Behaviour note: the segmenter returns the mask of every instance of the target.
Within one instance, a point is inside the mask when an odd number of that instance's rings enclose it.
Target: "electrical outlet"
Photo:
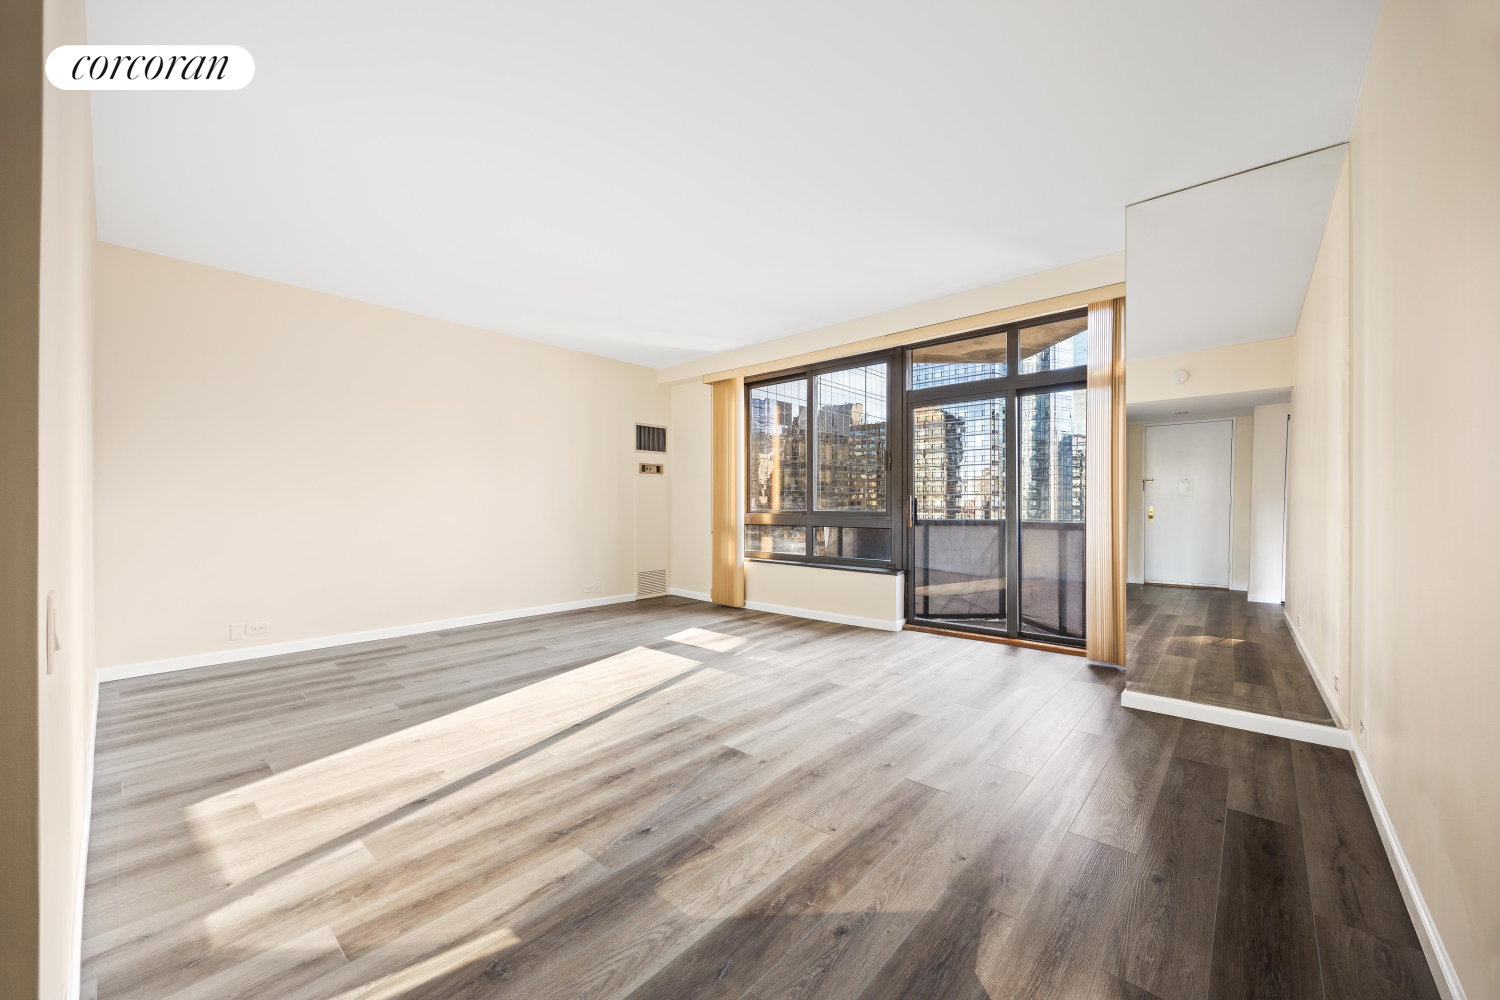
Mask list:
[[[245,633],[245,625],[242,623],[234,623],[230,625],[230,641],[236,641],[243,640]]]
[[[1296,618],[1296,622],[1299,629],[1302,625],[1302,620],[1300,614]]]
[[[1336,693],[1339,691],[1339,678],[1336,674],[1333,680]]]
[[[1358,730],[1359,739],[1361,746],[1367,749],[1368,745],[1367,741],[1368,737],[1364,721],[1360,719]]]
[[[598,583],[584,585],[583,590],[584,593],[598,593],[600,589],[600,584]]]
[[[269,622],[257,622],[255,623],[247,623],[245,626],[245,633],[247,636],[254,635],[264,635],[269,633]]]

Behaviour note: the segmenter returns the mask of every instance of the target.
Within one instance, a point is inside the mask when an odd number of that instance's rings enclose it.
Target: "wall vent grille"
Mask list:
[[[636,451],[665,453],[667,449],[666,444],[666,428],[647,425],[636,424]]]
[[[667,573],[665,569],[659,569],[638,572],[637,590],[636,595],[637,599],[663,596],[667,595]]]

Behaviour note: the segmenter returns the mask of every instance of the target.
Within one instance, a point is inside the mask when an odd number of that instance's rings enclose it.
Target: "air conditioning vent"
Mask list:
[[[666,453],[666,428],[647,425],[636,424],[636,451]]]
[[[665,596],[667,592],[667,573],[664,569],[637,572],[638,579],[636,595],[637,599]]]

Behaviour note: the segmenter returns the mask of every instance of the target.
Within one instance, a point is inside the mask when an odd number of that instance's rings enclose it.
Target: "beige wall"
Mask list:
[[[1232,503],[1230,590],[1249,590],[1251,551],[1250,547],[1253,485],[1253,458],[1255,435],[1255,423],[1253,415],[1234,417],[1234,457]]]
[[[658,377],[665,383],[730,374],[748,375],[750,370],[770,371],[789,358],[799,363],[872,351],[961,332],[960,328],[929,331],[925,328],[1098,289],[1096,297],[1051,304],[1035,313],[1025,309],[1015,316],[989,317],[976,325],[964,325],[964,330],[1070,309],[1122,295],[1125,276],[1124,253],[1115,253],[818,329],[662,368]]]
[[[1500,703],[1500,662],[1494,625],[1500,600],[1500,523],[1491,512],[1500,488],[1500,451],[1493,436],[1500,405],[1500,314],[1495,305],[1500,256],[1500,6],[1492,0],[1387,0],[1383,8],[1355,122],[1350,157],[1352,260],[1352,481],[1351,702],[1356,728],[1363,723],[1372,773],[1469,998],[1500,996],[1500,778],[1494,710]]]
[[[1144,424],[1128,424],[1127,429],[1126,495],[1127,501],[1126,528],[1127,546],[1127,580],[1131,583],[1143,583],[1143,536],[1144,526],[1142,522],[1143,484],[1143,458]]]
[[[901,626],[904,596],[902,592],[903,578],[901,574],[884,574],[794,565],[751,559],[746,561],[746,607],[860,626],[894,630]]]
[[[1290,387],[1293,375],[1293,337],[1286,337],[1127,362],[1127,404],[1269,390]],[[1179,384],[1172,376],[1179,369],[1189,372],[1188,380]]]
[[[1250,484],[1249,579],[1247,596],[1249,601],[1279,604],[1283,601],[1284,581],[1286,470],[1289,404],[1278,403],[1255,406]]]
[[[712,585],[712,443],[712,389],[706,384],[691,382],[672,386],[671,391],[671,424],[669,432],[669,453],[672,506],[670,587],[707,600]]]
[[[1316,675],[1343,719],[1348,719],[1349,569],[1349,175],[1345,161],[1297,327],[1288,482],[1286,614]]]
[[[4,92],[0,170],[0,236],[5,264],[0,270],[0,559],[5,570],[0,599],[0,706],[4,823],[0,830],[0,976],[5,996],[76,996],[77,936],[88,773],[87,752],[94,688],[91,636],[90,300],[94,213],[89,95],[62,92],[42,83],[42,57],[56,45],[84,41],[84,6],[75,0],[6,4],[0,14],[0,87]],[[48,630],[48,595],[55,609],[55,628]],[[48,635],[56,637],[49,669]]]
[[[98,638],[100,664],[108,666],[621,595],[634,592],[635,421],[667,425],[671,400],[653,370],[101,243],[97,249],[97,370],[96,385]],[[231,642],[230,623],[269,621],[269,635]]]

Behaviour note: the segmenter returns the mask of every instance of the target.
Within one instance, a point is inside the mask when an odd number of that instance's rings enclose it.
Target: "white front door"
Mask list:
[[[1231,530],[1233,420],[1147,426],[1144,431],[1143,475],[1145,480],[1142,502],[1146,518],[1144,529],[1144,574],[1147,582],[1220,587],[1229,586]]]

